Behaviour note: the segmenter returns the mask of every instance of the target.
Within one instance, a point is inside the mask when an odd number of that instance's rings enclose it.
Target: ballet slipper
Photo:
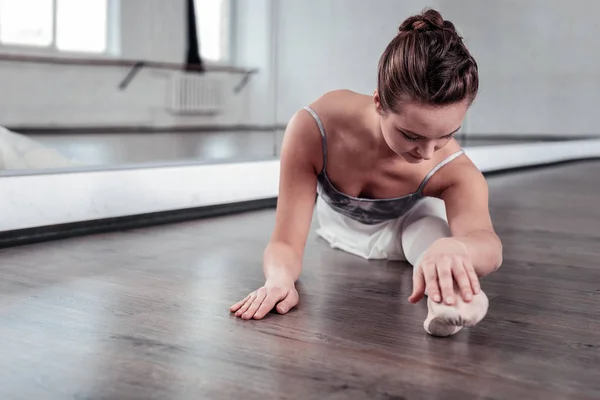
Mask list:
[[[476,325],[486,316],[489,305],[489,301],[487,296],[482,290],[478,294],[474,295],[472,300],[467,304],[457,292],[456,297],[456,302],[452,305],[448,305],[444,303],[438,303],[427,297],[428,315],[423,324],[425,331],[432,336],[441,337],[451,336],[461,331],[463,327],[472,327]]]

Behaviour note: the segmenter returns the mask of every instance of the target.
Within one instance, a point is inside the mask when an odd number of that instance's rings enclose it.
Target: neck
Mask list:
[[[395,160],[402,157],[397,154],[390,148],[385,140],[381,127],[381,115],[378,113],[375,105],[371,103],[365,114],[369,115],[364,119],[368,121],[367,128],[375,141],[375,145],[377,149],[378,157],[383,160]]]

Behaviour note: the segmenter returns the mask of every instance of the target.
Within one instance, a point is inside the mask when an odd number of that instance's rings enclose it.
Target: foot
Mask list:
[[[427,333],[433,336],[444,337],[453,335],[457,333],[464,327],[472,327],[479,323],[485,316],[487,312],[489,304],[489,300],[482,290],[469,302],[465,302],[457,292],[456,303],[451,306],[444,303],[437,303],[429,297],[427,298],[428,310],[428,315],[424,323],[424,328]]]

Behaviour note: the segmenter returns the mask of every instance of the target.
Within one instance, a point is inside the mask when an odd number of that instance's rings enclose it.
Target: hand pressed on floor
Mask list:
[[[299,295],[292,280],[282,279],[270,279],[265,282],[265,285],[249,294],[243,299],[230,307],[230,312],[235,313],[235,316],[246,320],[253,319],[261,319],[265,316],[275,307],[280,314],[284,314],[297,305],[299,300]]]

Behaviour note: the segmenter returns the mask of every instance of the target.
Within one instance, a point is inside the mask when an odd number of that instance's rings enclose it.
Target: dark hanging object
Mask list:
[[[200,46],[197,31],[197,21],[194,0],[187,0],[187,36],[188,38],[187,43],[188,45],[187,54],[186,68],[188,71],[205,72],[205,67],[200,56]]]

